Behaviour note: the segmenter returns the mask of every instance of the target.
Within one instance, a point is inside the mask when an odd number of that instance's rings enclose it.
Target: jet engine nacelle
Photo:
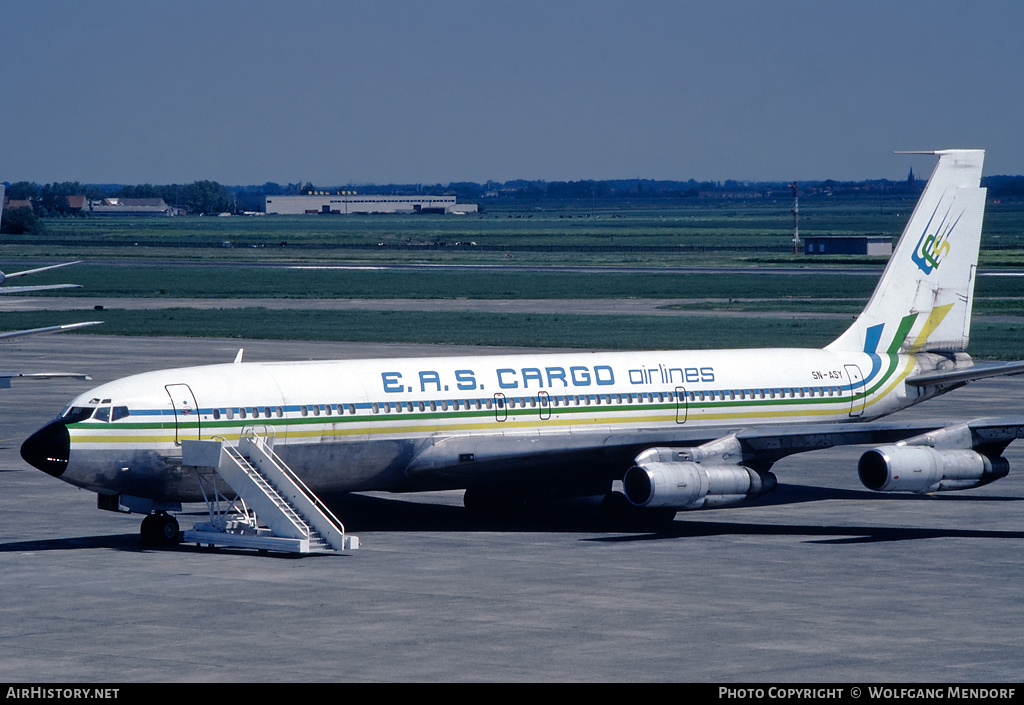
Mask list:
[[[1008,474],[1009,468],[1008,461],[1002,457],[992,458],[970,449],[955,449],[939,450],[929,446],[894,445],[875,448],[864,453],[857,464],[861,482],[870,489],[883,492],[904,492],[925,493],[973,488],[987,484]]]
[[[777,483],[772,473],[761,475],[745,467],[736,465],[715,465],[689,462],[650,462],[632,467],[628,470],[623,479],[624,494],[632,504],[642,507],[667,507],[683,510],[730,505],[763,495],[775,489]]]

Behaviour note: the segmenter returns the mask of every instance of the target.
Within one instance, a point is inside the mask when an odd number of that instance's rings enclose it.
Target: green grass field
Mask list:
[[[884,265],[884,257],[813,257],[791,254],[789,199],[738,202],[684,200],[660,203],[505,203],[477,216],[341,216],[133,219],[75,218],[46,220],[46,236],[5,236],[0,253],[6,272],[36,263],[84,258],[84,263],[16,283],[80,283],[84,289],[53,292],[53,296],[175,298],[520,299],[623,298],[691,300],[673,305],[705,314],[683,317],[449,313],[240,309],[213,311],[189,309],[131,312],[109,305],[104,312],[0,313],[0,329],[15,329],[103,317],[105,325],[88,332],[124,335],[169,335],[411,342],[618,349],[822,346],[836,336],[850,318],[795,320],[760,316],[765,311],[806,311],[854,315],[868,298]],[[885,234],[898,237],[913,208],[912,201],[828,200],[801,201],[801,234]],[[378,264],[384,262],[532,265],[728,266],[750,268],[750,274],[704,274],[487,270],[391,270],[318,268],[335,263]],[[1008,203],[988,206],[983,237],[982,269],[1000,268],[1011,273],[1024,263],[1024,204]],[[983,358],[1024,358],[1024,330],[1017,323],[981,318],[974,323],[970,352]],[[1024,276],[979,276],[975,313],[1019,316],[1024,308]],[[765,265],[853,267],[864,274],[757,274]]]
[[[5,261],[22,257],[105,258],[223,260],[250,262],[273,261],[395,261],[561,263],[591,264],[640,263],[653,265],[726,262],[750,264],[797,262],[810,266],[829,263],[822,259],[792,254],[790,199],[759,199],[747,202],[678,199],[653,202],[605,204],[573,201],[528,203],[515,202],[485,203],[485,213],[462,216],[410,215],[342,216],[190,217],[142,219],[85,217],[45,220],[45,236],[6,236],[0,255]],[[803,236],[860,234],[898,236],[909,218],[914,203],[906,199],[820,199],[802,200],[800,230]],[[1024,203],[989,204],[983,234],[984,255],[1007,265],[1019,265],[1024,247]],[[644,252],[649,247],[672,248],[670,252]]]
[[[495,314],[456,312],[271,310],[260,308],[201,310],[183,308],[152,311],[107,310],[100,312],[3,313],[0,318],[3,329],[21,329],[56,323],[103,319],[104,325],[88,329],[87,334],[323,340],[625,350],[634,349],[704,349],[776,347],[820,347],[832,341],[852,319],[792,319],[706,315],[672,318],[649,316],[606,316],[563,314]],[[972,328],[970,354],[984,359],[1020,359],[1024,337],[1024,324],[976,321]]]

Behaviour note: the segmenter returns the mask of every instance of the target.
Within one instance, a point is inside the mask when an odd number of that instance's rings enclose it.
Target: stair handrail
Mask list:
[[[241,432],[248,440],[253,441],[262,446],[267,455],[279,470],[293,482],[305,496],[329,521],[344,536],[346,532],[344,525],[306,484],[291,469],[266,442],[264,438],[257,433],[253,427],[248,427]]]
[[[274,494],[279,505],[284,507],[288,511],[281,510],[295,528],[301,532],[305,538],[309,538],[312,529],[291,504],[281,493],[279,489],[253,465],[248,460],[236,446],[224,445],[225,449],[236,465],[254,483],[258,486],[262,484],[267,486]],[[289,517],[289,512],[294,517]],[[274,500],[269,494],[267,496]]]

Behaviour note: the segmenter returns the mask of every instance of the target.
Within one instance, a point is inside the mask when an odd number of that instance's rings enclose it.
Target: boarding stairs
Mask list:
[[[182,465],[195,467],[210,514],[210,521],[197,524],[183,535],[184,542],[300,553],[334,553],[358,548],[358,538],[345,533],[345,527],[273,450],[273,436],[259,434],[254,428],[246,428],[241,434],[236,447],[221,439],[198,441],[182,440]],[[228,485],[236,497],[232,500],[227,499],[218,482],[218,478]]]

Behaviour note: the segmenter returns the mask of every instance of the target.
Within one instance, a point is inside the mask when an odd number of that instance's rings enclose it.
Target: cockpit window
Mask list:
[[[84,420],[90,418],[95,410],[95,407],[69,407],[62,416],[65,423],[72,423]]]
[[[130,413],[127,406],[112,406],[107,405],[98,407],[92,406],[76,406],[68,407],[62,414],[61,419],[65,424],[77,422],[92,418],[99,421],[106,422],[116,421],[120,419],[128,417]]]

